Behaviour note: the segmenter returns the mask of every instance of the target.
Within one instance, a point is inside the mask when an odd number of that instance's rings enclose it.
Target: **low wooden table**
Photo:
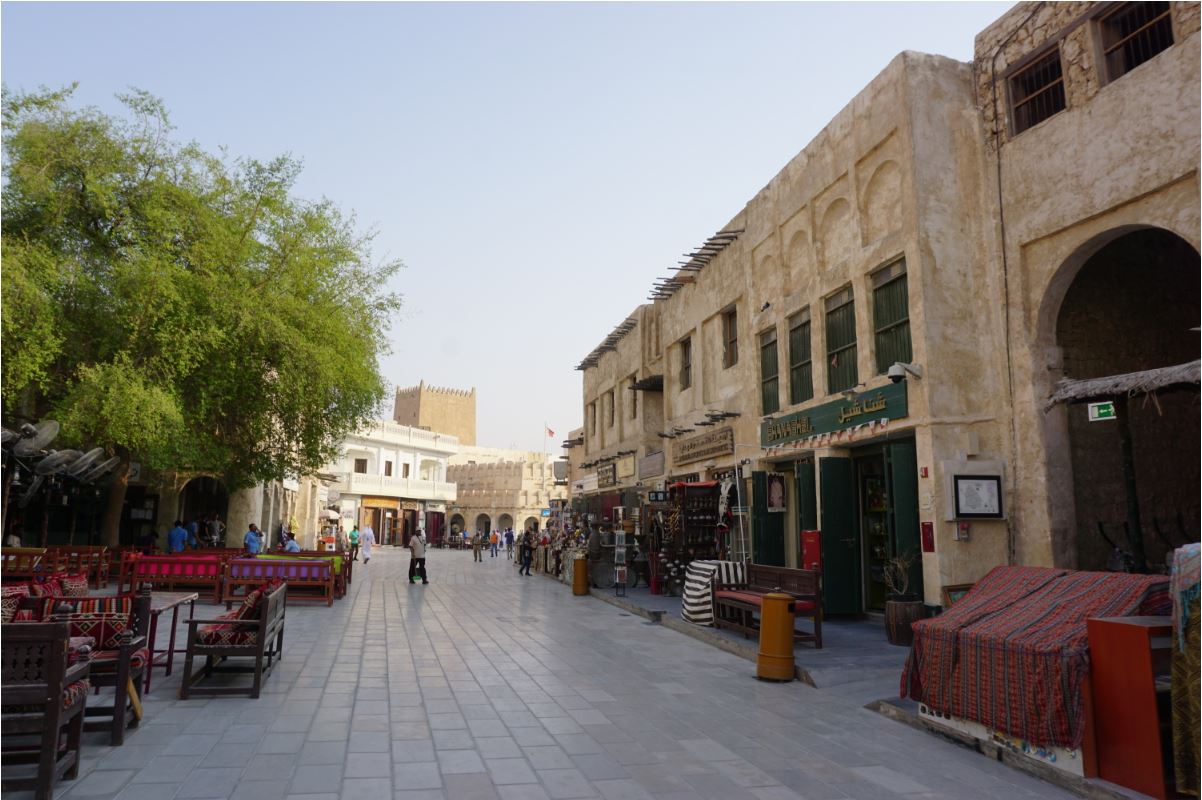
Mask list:
[[[179,609],[184,604],[190,604],[189,619],[193,619],[195,603],[199,598],[199,593],[183,591],[162,591],[151,593],[151,615],[147,643],[149,651],[149,659],[145,670],[144,693],[150,693],[152,671],[155,666],[165,667],[164,676],[169,676],[172,672],[175,643]],[[172,610],[171,628],[168,646],[165,650],[156,649],[156,634],[160,615],[167,610]],[[185,652],[182,648],[177,652]]]

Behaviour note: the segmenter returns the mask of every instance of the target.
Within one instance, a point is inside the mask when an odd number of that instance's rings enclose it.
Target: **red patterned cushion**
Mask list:
[[[817,604],[813,601],[807,600],[795,600],[793,603],[794,613],[809,612],[815,610]]]
[[[87,576],[80,574],[64,576],[60,581],[62,596],[69,597],[82,597],[87,596],[89,588]]]
[[[200,626],[198,632],[198,640],[200,644],[210,646],[236,646],[257,644],[258,630],[247,626],[237,626],[221,623]]]
[[[727,590],[715,591],[715,599],[726,599],[750,604],[758,606],[762,604],[763,595],[758,593],[741,591]]]
[[[30,595],[30,586],[26,584],[3,586],[0,592],[0,622],[7,623],[15,620],[19,606],[22,600]]]
[[[62,595],[62,589],[60,576],[50,576],[40,583],[35,583],[31,584],[31,594],[36,597],[51,596],[58,596]]]
[[[96,650],[91,653],[91,668],[93,672],[112,672],[116,670],[118,662],[119,650]],[[130,662],[131,668],[138,669],[144,666],[149,660],[149,648],[140,648],[132,652]]]
[[[259,615],[259,608],[264,597],[281,584],[282,580],[274,579],[248,592],[238,610],[239,614],[235,619],[257,619]]]
[[[91,688],[90,683],[87,678],[70,684],[64,688],[62,697],[64,710],[84,701]],[[44,706],[40,704],[21,704],[17,705],[5,705],[1,708],[4,713],[39,713],[44,710]]]
[[[76,613],[67,615],[55,615],[49,618],[53,621],[64,621],[68,623],[69,637],[90,636],[95,640],[97,648],[101,650],[111,650],[119,647],[123,633],[129,628],[130,614],[106,613]]]

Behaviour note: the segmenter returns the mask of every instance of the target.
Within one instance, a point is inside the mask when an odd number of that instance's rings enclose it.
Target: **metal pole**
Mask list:
[[[748,546],[744,524],[745,511],[741,511],[737,514],[739,518],[740,540],[740,550],[741,560],[748,560]],[[742,476],[742,467],[739,463],[735,465],[736,499],[739,509],[744,509],[741,492]]]
[[[1126,517],[1129,539],[1136,572],[1145,574],[1148,570],[1141,525],[1132,437],[1128,415],[1129,402],[1124,394],[1115,398],[1116,416],[1120,438],[1122,471],[1126,498]]]

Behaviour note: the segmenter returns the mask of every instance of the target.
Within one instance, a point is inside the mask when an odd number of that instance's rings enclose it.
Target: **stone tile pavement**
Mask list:
[[[573,598],[568,587],[537,576],[522,578],[504,557],[474,564],[469,551],[430,551],[431,586],[406,584],[407,553],[381,548],[369,566],[358,565],[350,594],[332,607],[293,604],[288,609],[284,660],[268,680],[262,698],[175,700],[180,675],[155,679],[143,724],[118,748],[109,748],[100,734],[88,734],[80,779],[62,784],[59,797],[98,800],[408,800],[450,798],[657,800],[825,800],[1069,798],[1063,790],[869,711],[844,695],[803,685],[757,682],[750,662],[591,598]],[[196,615],[208,616],[219,607],[201,603]],[[30,796],[9,791],[3,800]]]

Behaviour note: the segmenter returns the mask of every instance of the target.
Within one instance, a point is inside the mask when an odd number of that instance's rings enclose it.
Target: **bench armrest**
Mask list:
[[[183,621],[191,628],[196,625],[205,624],[216,624],[249,625],[258,626],[261,620],[257,619],[191,619]]]

